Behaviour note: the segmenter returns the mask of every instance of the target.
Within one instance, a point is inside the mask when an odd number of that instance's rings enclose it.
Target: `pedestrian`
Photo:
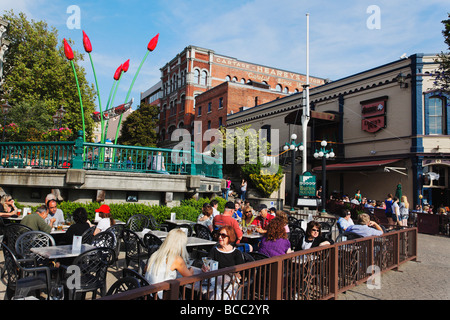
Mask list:
[[[241,200],[244,201],[245,201],[246,197],[247,189],[247,182],[244,178],[241,183]]]
[[[228,201],[228,196],[231,186],[231,181],[227,176],[225,186],[225,191],[223,195],[223,198]]]
[[[393,218],[392,205],[393,203],[392,198],[393,200],[393,195],[389,193],[388,195],[387,193],[387,197],[384,202],[385,204],[385,214],[388,221],[389,226],[391,227],[394,225]]]
[[[408,225],[409,213],[409,205],[408,200],[406,195],[402,195],[401,200],[399,207],[400,214],[401,220],[401,224],[402,226],[406,226]]]

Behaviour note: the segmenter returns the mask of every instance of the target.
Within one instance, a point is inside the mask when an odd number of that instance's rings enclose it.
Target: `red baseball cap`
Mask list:
[[[101,205],[97,210],[96,208],[95,212],[110,213],[110,207],[107,205]]]

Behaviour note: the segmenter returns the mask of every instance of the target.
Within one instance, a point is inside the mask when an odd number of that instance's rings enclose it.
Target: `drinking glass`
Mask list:
[[[63,285],[56,285],[51,288],[50,295],[51,300],[63,300],[64,298],[64,289]]]

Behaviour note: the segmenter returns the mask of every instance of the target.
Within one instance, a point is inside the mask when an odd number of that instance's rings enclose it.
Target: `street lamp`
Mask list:
[[[328,150],[326,149],[327,143],[326,139],[321,142],[321,148],[315,152],[313,156],[317,159],[320,158],[322,159],[322,200],[321,198],[322,204],[322,213],[326,213],[326,161],[327,159],[331,159],[335,157],[335,152],[334,154],[333,149]]]
[[[62,120],[64,116],[66,113],[66,111],[62,105],[56,112],[55,115],[52,116],[55,127],[58,129],[62,127]]]
[[[292,134],[290,143],[286,142],[284,148],[283,146],[284,151],[288,151],[288,150],[292,151],[291,170],[291,207],[290,211],[294,211],[295,201],[295,153],[298,149],[299,150],[303,151],[304,147],[302,143],[297,143],[294,141],[298,138],[296,134]]]
[[[12,107],[12,106],[8,104],[8,102],[6,102],[6,103],[1,105],[1,110],[4,117],[3,130],[2,136],[2,140],[3,142],[5,141],[5,137],[6,125],[7,115]]]

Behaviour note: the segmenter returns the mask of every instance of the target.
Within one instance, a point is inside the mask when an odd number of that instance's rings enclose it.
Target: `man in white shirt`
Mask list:
[[[46,219],[44,220],[49,224],[50,224],[51,219],[55,218],[55,222],[53,224],[54,226],[63,225],[65,221],[63,212],[61,209],[57,208],[57,204],[56,200],[52,199],[46,202],[46,205],[48,209],[48,215]]]
[[[210,201],[210,205],[212,206],[213,210],[213,215],[212,213],[213,219],[216,215],[220,215],[220,213],[217,208],[218,208],[218,201],[214,199]]]

